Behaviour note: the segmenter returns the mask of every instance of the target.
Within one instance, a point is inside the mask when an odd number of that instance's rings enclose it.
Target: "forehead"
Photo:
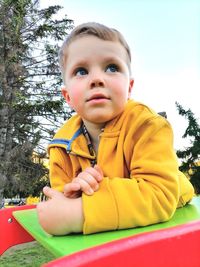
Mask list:
[[[121,60],[125,60],[127,63],[127,53],[125,49],[121,44],[120,42],[103,40],[97,37],[88,35],[77,39],[70,43],[67,50],[67,58],[68,64],[70,60],[71,61],[85,59],[90,59],[91,57],[95,57],[100,59],[109,58],[115,58]]]

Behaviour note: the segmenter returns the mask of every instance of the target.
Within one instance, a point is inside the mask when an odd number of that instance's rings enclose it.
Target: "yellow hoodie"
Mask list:
[[[97,163],[103,171],[104,177],[97,192],[90,196],[82,194],[84,217],[85,218],[83,230],[84,234],[110,230],[130,228],[152,224],[169,220],[175,212],[176,208],[184,205],[192,199],[194,192],[193,187],[186,177],[178,170],[178,164],[176,155],[173,146],[173,135],[172,130],[167,120],[163,118],[143,104],[129,100],[125,108],[124,112],[106,124],[104,131],[100,135],[100,141],[98,151]],[[65,184],[70,182],[80,172],[90,165],[95,156],[91,156],[89,152],[86,139],[82,132],[81,126],[82,122],[80,116],[75,115],[65,123],[55,136],[49,146],[50,162],[50,180],[52,188],[56,189],[62,192]]]

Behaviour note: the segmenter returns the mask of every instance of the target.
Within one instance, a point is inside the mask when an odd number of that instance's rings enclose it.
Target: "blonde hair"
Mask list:
[[[121,33],[115,29],[111,28],[108,27],[102,24],[94,22],[87,22],[89,23],[84,23],[74,28],[70,34],[67,37],[63,43],[60,49],[59,54],[59,62],[62,74],[64,74],[65,66],[66,66],[68,49],[67,49],[72,42],[77,39],[84,36],[89,35],[95,36],[100,39],[107,41],[119,42],[125,49],[127,53],[127,62],[129,69],[130,73],[131,72],[130,68],[131,60],[131,54],[129,46]]]

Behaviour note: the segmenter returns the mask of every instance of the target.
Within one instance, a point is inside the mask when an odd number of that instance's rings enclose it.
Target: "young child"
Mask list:
[[[43,192],[50,200],[40,203],[37,208],[39,221],[45,231],[54,235],[63,235],[74,232],[90,233],[143,226],[166,221],[172,217],[177,207],[181,207],[190,201],[194,193],[193,188],[188,180],[178,169],[178,164],[175,152],[173,148],[173,136],[171,127],[168,121],[143,104],[130,99],[134,81],[131,77],[131,54],[128,45],[121,34],[116,30],[97,23],[85,23],[75,28],[64,42],[60,52],[60,63],[64,84],[62,93],[66,101],[77,113],[66,122],[56,134],[49,146],[50,162],[50,176],[51,188],[45,187]]]

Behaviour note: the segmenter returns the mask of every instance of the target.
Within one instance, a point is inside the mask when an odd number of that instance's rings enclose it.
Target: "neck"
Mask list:
[[[84,121],[84,124],[87,129],[88,132],[90,136],[91,140],[92,143],[96,153],[97,153],[98,149],[99,141],[99,136],[102,131],[103,127],[104,129],[105,123],[100,124],[96,124],[86,121]]]

